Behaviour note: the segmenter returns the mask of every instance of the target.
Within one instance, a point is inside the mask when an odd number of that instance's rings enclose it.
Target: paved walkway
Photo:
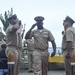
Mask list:
[[[52,71],[48,71],[48,75],[65,75],[65,74],[64,70],[50,70]],[[25,71],[21,71],[19,75],[35,75],[32,73],[28,73],[28,71],[26,69]]]

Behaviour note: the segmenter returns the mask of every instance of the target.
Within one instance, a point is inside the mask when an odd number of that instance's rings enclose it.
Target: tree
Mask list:
[[[8,10],[9,11],[5,11],[4,16],[2,14],[0,15],[0,19],[2,23],[4,32],[6,32],[6,30],[9,25],[9,23],[8,18],[13,15],[13,9],[12,7],[10,11]],[[22,39],[23,39],[25,31],[25,24],[23,25],[22,34],[21,32]],[[24,54],[26,53],[24,53],[27,48],[26,49],[26,45],[25,43],[23,47],[23,51],[22,54],[24,58]],[[4,38],[6,37],[4,36],[3,34]]]
[[[8,10],[9,11],[5,11],[4,16],[4,18],[2,14],[0,14],[0,19],[3,25],[3,29],[6,33],[6,30],[9,25],[9,23],[8,18],[13,15],[13,9],[12,7],[10,11]],[[22,31],[22,35],[21,33],[22,38],[22,40],[25,32],[25,23],[24,25],[24,29]]]
[[[3,25],[3,29],[5,32],[8,26],[9,26],[8,17],[12,15],[13,15],[13,10],[12,7],[10,12],[9,9],[7,13],[5,10],[4,16],[4,18],[2,14],[0,15],[0,19]]]

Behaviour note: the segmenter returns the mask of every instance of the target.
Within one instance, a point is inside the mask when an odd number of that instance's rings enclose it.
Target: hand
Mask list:
[[[15,26],[14,24],[14,29],[19,29],[20,27],[17,23]]]
[[[31,29],[35,29],[33,28],[38,24],[36,23],[32,25]]]
[[[51,55],[51,57],[54,57],[55,56],[55,52],[52,52]]]
[[[70,54],[68,52],[66,55],[66,58],[70,58]]]

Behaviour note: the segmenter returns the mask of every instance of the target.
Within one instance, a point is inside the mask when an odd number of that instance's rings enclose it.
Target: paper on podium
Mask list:
[[[71,62],[71,65],[75,65],[75,62]]]
[[[15,62],[8,62],[8,64],[15,64]]]

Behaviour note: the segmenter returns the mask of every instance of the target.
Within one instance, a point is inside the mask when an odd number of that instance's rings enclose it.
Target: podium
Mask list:
[[[3,75],[8,74],[8,69],[7,60],[8,62],[7,58],[0,58],[0,75]]]
[[[72,73],[72,75],[75,75],[75,50],[72,54],[71,61]]]
[[[13,71],[15,62],[15,60],[13,52],[10,52],[8,55],[8,75],[13,75]]]
[[[72,71],[72,75],[75,75],[75,61],[74,64],[72,61],[71,63]]]

